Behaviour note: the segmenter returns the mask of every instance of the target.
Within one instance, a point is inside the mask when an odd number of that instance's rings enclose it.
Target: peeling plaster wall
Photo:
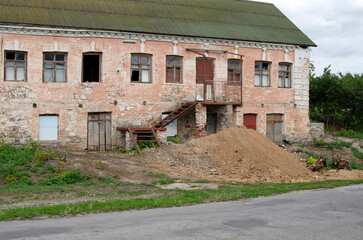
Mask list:
[[[84,37],[46,36],[11,34],[1,34],[0,39],[1,43],[0,78],[0,138],[4,138],[7,142],[23,143],[30,137],[38,141],[39,115],[56,113],[59,117],[59,144],[85,149],[87,145],[87,117],[89,112],[112,112],[112,142],[116,145],[118,137],[116,127],[145,127],[150,126],[160,119],[162,112],[172,111],[184,101],[195,101],[196,86],[195,81],[196,69],[195,58],[199,56],[185,48],[205,48],[204,44],[166,42],[147,40],[142,44],[140,40],[130,43],[123,42],[123,39]],[[285,137],[298,138],[309,133],[308,100],[308,50],[287,51],[268,49],[264,51],[260,48],[236,48],[231,46],[209,45],[208,49],[226,50],[244,55],[243,94],[243,105],[235,108],[234,123],[242,126],[244,113],[258,113],[258,132],[265,133],[265,116],[269,113],[285,113]],[[43,83],[43,52],[58,52],[67,52],[67,83]],[[27,82],[14,82],[4,81],[4,53],[7,50],[27,51]],[[152,53],[152,83],[130,83],[131,53]],[[101,83],[82,83],[82,55],[86,52],[102,52]],[[182,84],[165,83],[165,65],[166,55],[178,55],[183,56]],[[264,59],[272,62],[271,88],[254,87],[254,61]],[[292,63],[294,67],[293,76],[293,88],[280,90],[277,86],[278,65],[280,61]],[[227,77],[227,61],[235,55],[209,52],[208,57],[215,58],[215,79],[225,81]],[[198,103],[195,117],[196,125],[191,124],[189,131],[198,136],[205,136],[206,107]],[[233,120],[233,116],[227,116],[228,125]],[[228,114],[234,114],[230,108]]]

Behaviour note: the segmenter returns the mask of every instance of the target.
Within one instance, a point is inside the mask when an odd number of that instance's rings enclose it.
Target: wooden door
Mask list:
[[[283,139],[283,114],[269,114],[267,115],[266,130],[266,137],[275,142],[276,143],[282,143]]]
[[[89,113],[88,118],[88,145],[87,149],[90,150],[101,151],[112,150],[111,131],[111,113]]]
[[[245,125],[248,129],[252,129],[256,130],[257,129],[256,124],[257,126],[257,115],[255,114],[244,114],[243,121],[244,127]]]
[[[196,83],[199,84],[204,84],[204,100],[207,101],[212,101],[214,98],[214,59],[210,58],[200,57],[196,59]]]

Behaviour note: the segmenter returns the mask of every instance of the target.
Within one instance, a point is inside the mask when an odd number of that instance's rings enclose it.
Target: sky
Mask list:
[[[363,73],[363,0],[255,0],[253,1],[267,2],[272,3],[283,13],[319,47],[312,47],[311,61],[315,67],[315,73],[318,75],[322,74],[324,68],[331,64],[332,72],[336,73],[340,72],[344,74],[348,72],[353,73]]]

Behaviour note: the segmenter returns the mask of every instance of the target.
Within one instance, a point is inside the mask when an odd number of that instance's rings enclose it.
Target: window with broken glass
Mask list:
[[[289,64],[281,64],[280,62],[279,67],[279,75],[278,84],[279,88],[291,88],[291,65]]]
[[[239,82],[241,79],[241,60],[235,59],[229,59],[228,62],[228,74],[227,81],[231,83],[235,82]]]
[[[182,57],[178,56],[166,56],[166,83],[181,83],[182,81]]]
[[[19,52],[7,51],[9,52],[5,52],[5,81],[26,81],[26,75],[27,70],[26,69],[26,65],[27,57],[26,52]]]
[[[269,87],[270,85],[270,63],[268,62],[255,62],[255,86],[262,87]]]
[[[151,55],[139,54],[132,54],[131,59],[131,82],[135,82],[150,83],[151,81]]]
[[[43,81],[46,82],[66,82],[66,54],[64,53],[44,53],[44,64]]]

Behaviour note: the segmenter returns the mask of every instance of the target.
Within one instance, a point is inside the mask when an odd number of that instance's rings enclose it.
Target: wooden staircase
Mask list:
[[[117,128],[117,130],[124,131],[128,131],[130,135],[130,136],[134,143],[140,155],[142,155],[142,152],[138,144],[140,142],[156,142],[159,148],[160,146],[161,148],[161,144],[157,136],[156,131],[157,130],[166,130],[165,127],[177,119],[182,116],[195,106],[198,102],[186,102],[179,107],[171,113],[168,116],[161,120],[152,127],[150,128]]]
[[[158,122],[154,127],[155,128],[164,128],[172,122],[182,116],[195,106],[198,103],[196,102],[187,102],[183,104],[163,119]]]

